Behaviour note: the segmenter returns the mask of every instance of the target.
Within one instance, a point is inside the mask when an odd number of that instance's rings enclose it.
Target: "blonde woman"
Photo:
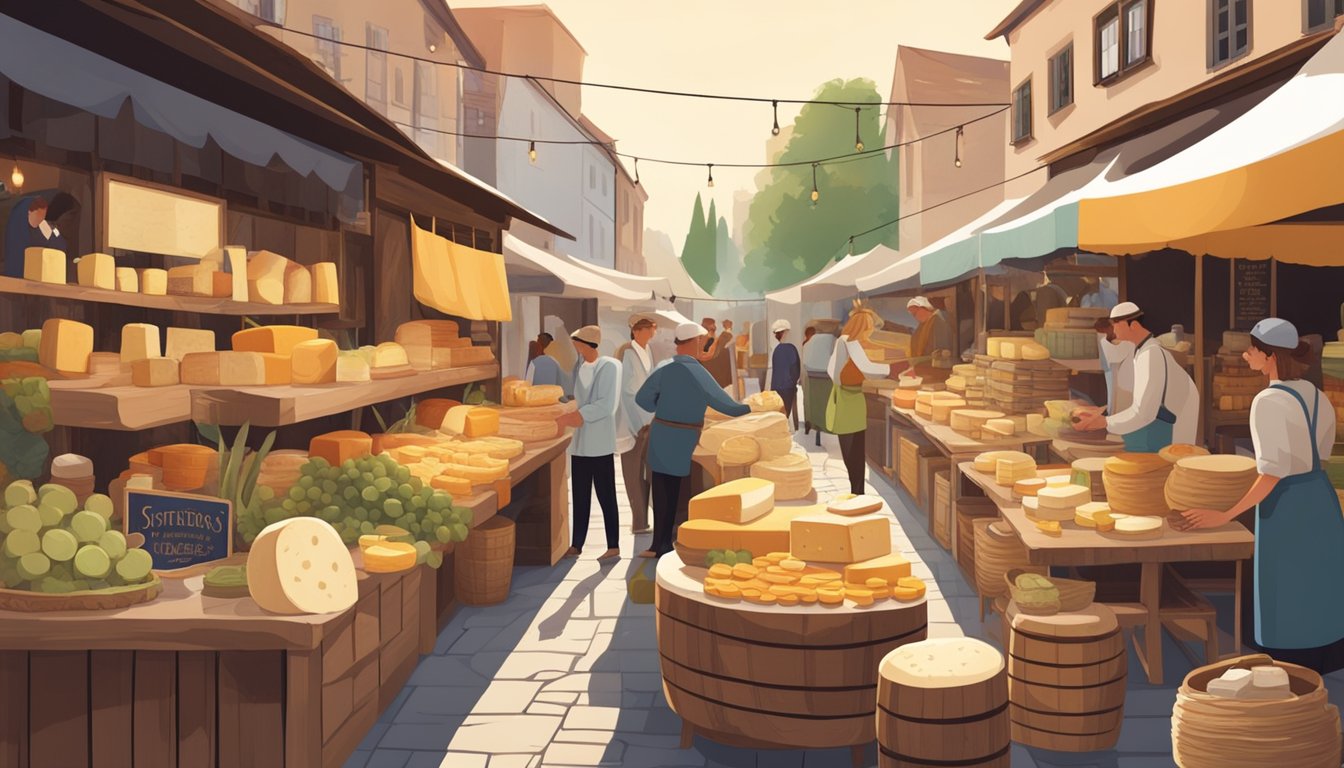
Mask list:
[[[837,341],[828,365],[828,372],[833,384],[826,410],[826,426],[828,431],[838,436],[842,457],[847,469],[852,493],[864,494],[867,406],[862,387],[865,378],[894,377],[889,365],[871,361],[862,346],[874,331],[881,328],[883,322],[874,312],[855,301],[854,308]]]

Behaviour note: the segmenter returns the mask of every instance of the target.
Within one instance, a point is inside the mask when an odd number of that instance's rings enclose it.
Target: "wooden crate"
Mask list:
[[[920,456],[928,444],[919,438],[908,435],[902,435],[899,439],[899,453],[900,457],[899,478],[901,486],[913,497],[918,501],[921,487]]]
[[[952,542],[951,521],[952,515],[950,493],[950,471],[946,470],[934,471],[933,493],[932,524],[934,537],[944,549],[951,550]]]
[[[919,461],[920,488],[918,498],[919,505],[926,512],[928,529],[932,532],[934,527],[934,511],[935,475],[939,472],[946,472],[950,474],[951,466],[950,461],[939,453],[931,445],[920,454]]]
[[[962,497],[958,502],[956,512],[957,562],[968,583],[974,588],[976,582],[975,577],[974,543],[975,539],[974,528],[977,520],[986,525],[999,518],[999,510],[988,498]]]

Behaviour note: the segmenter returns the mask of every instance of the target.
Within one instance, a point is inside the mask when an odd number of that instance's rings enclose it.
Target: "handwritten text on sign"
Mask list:
[[[155,570],[176,570],[228,558],[232,549],[232,504],[219,498],[145,490],[127,490],[125,525],[127,534],[141,533],[145,538],[144,549],[152,555]]]

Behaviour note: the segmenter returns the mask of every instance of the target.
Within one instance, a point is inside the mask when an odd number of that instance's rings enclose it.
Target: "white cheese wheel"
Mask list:
[[[252,544],[247,563],[248,588],[251,596],[264,610],[285,615],[333,613],[346,610],[356,603],[358,596],[354,563],[347,548],[335,530],[326,522],[316,518],[301,517],[282,521],[266,527]]]
[[[1139,535],[1150,534],[1155,531],[1160,531],[1163,524],[1162,518],[1145,516],[1126,516],[1115,519],[1115,533],[1125,535]]]
[[[992,679],[1004,670],[1003,655],[992,646],[980,640],[962,637],[930,639],[905,645],[887,654],[880,664],[880,672],[883,678],[904,686],[927,689],[964,687]]]

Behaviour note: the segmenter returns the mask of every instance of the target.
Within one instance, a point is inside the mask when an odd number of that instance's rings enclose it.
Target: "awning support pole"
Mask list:
[[[1194,255],[1195,263],[1194,292],[1194,326],[1195,342],[1194,347],[1195,359],[1194,374],[1200,401],[1205,403],[1206,393],[1212,392],[1204,380],[1204,351],[1205,347],[1204,312],[1204,255]],[[1201,423],[1198,435],[1198,441],[1203,443],[1205,424]],[[1207,409],[1200,408],[1201,415],[1208,413]]]

